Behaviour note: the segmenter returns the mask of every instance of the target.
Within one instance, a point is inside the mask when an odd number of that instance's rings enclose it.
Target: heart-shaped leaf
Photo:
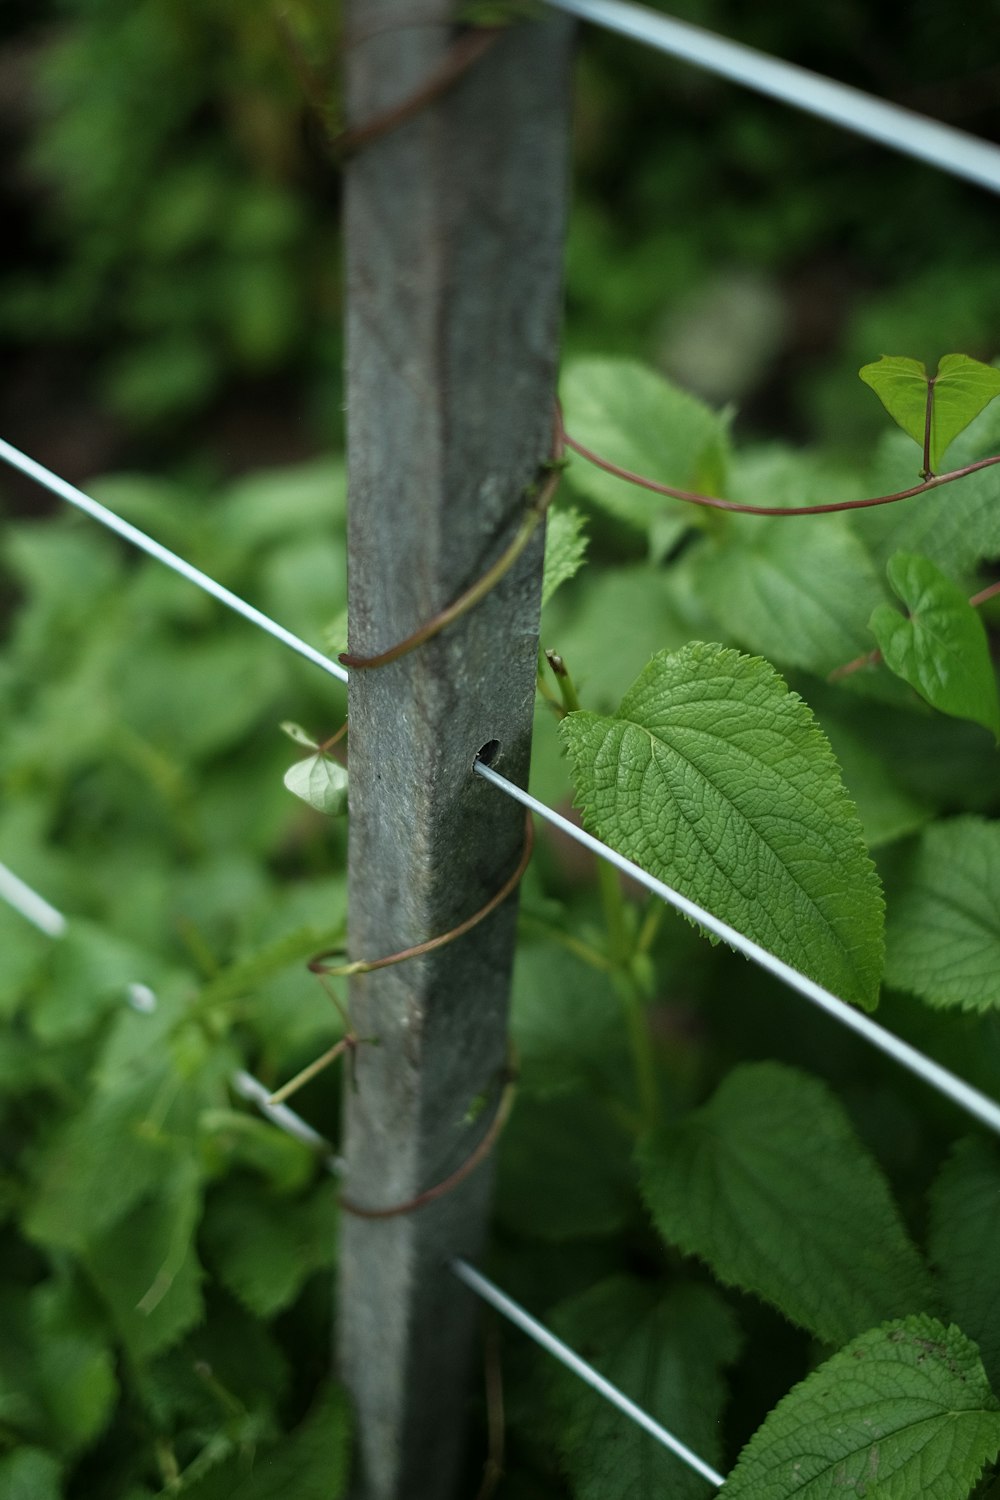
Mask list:
[[[317,810],[330,816],[340,816],[347,811],[348,771],[337,762],[322,754],[317,754],[294,764],[284,775],[284,785],[295,795]]]
[[[891,586],[910,612],[907,618],[889,605],[878,605],[868,621],[888,668],[911,685],[936,710],[979,723],[1000,739],[1000,701],[983,622],[960,588],[929,559],[913,554],[898,553],[888,562],[887,573]]]
[[[861,368],[860,378],[873,389],[897,424],[923,448],[926,434],[928,397],[931,401],[929,464],[932,473],[938,471],[941,458],[952,441],[1000,392],[1000,370],[962,354],[949,354],[940,359],[936,376],[930,381],[924,363],[906,357],[886,356]]]

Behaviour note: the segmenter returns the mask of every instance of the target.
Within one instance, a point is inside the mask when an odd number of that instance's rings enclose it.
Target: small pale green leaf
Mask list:
[[[695,642],[677,652],[657,654],[629,689],[613,718],[580,711],[566,716],[558,730],[570,753],[577,795],[587,828],[618,850],[790,964],[851,1001],[874,1005],[882,968],[882,897],[857,814],[845,793],[834,758],[809,709],[766,662],[714,645]]]
[[[301,746],[312,751],[318,751],[318,742],[303,727],[292,721],[282,721],[279,727],[288,737]]]
[[[567,363],[560,385],[567,430],[577,441],[618,466],[680,488],[715,494],[724,493],[728,444],[725,418],[644,365],[628,359],[582,358]],[[673,542],[689,527],[699,524],[699,511],[638,487],[575,455],[570,470],[571,486],[603,509],[645,531],[656,516],[673,518]],[[660,524],[657,543],[661,552],[671,544]]]
[[[935,1006],[984,1011],[1000,1009],[1000,824],[971,815],[938,822],[923,831],[917,850],[890,907],[887,930],[886,981],[894,987],[910,991]]]
[[[582,565],[587,547],[584,518],[575,507],[559,507],[550,511],[547,518],[542,593],[542,606],[546,604],[561,584],[573,577]]]
[[[710,1288],[674,1282],[668,1291],[622,1276],[604,1281],[558,1307],[549,1317],[554,1331],[635,1402],[711,1464],[722,1462],[720,1420],[727,1395],[722,1370],[736,1358],[740,1342],[735,1320],[722,1298]],[[661,1495],[677,1500],[705,1500],[706,1482],[563,1367],[553,1363],[549,1371],[555,1439],[576,1500],[634,1500]]]
[[[941,359],[933,381],[929,456],[931,472],[939,472],[941,460],[950,444],[1000,392],[1000,370],[961,354],[949,354]],[[884,356],[879,361],[864,366],[860,372],[861,379],[873,389],[897,424],[924,449],[927,401],[929,385],[926,368],[922,363],[908,358]]]
[[[888,563],[887,574],[894,591],[910,611],[907,618],[889,605],[879,605],[872,613],[869,623],[887,666],[939,711],[978,722],[1000,738],[1000,703],[985,630],[982,620],[961,589],[929,559],[912,554],[898,553]]]
[[[347,811],[348,785],[348,771],[337,762],[322,754],[317,754],[294,764],[284,775],[284,783],[288,790],[317,810],[330,816],[340,816]]]
[[[926,1316],[914,1316],[868,1331],[832,1357],[781,1400],[743,1450],[721,1493],[727,1500],[839,1500],[846,1494],[889,1500],[964,1500],[1000,1446],[1000,1405],[990,1389],[974,1345],[961,1333]]]
[[[930,1193],[930,1255],[938,1271],[948,1314],[977,1345],[987,1374],[995,1390],[1000,1384],[1000,1257],[996,1254],[1000,1238],[1000,1160],[994,1147],[981,1139],[968,1138],[958,1144],[938,1174]]]
[[[738,1066],[704,1107],[647,1137],[640,1149],[643,1194],[659,1230],[669,1243],[706,1261],[720,1280],[766,1299],[790,1319],[828,1343],[838,1344],[886,1318],[935,1306],[929,1275],[904,1226],[881,1171],[858,1137],[838,1100],[822,1082],[777,1063]]]

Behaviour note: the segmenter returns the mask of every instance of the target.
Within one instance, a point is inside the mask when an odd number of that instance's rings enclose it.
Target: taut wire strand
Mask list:
[[[0,864],[0,897],[23,917],[48,936],[58,938],[64,935],[67,925],[65,917],[4,865]]]
[[[556,8],[640,42],[823,119],[842,128],[996,192],[1000,192],[1000,148],[967,133],[818,74],[696,26],[622,0],[546,0]]]
[[[515,799],[636,881],[806,998],[1000,1135],[1000,1104],[961,1079],[787,963],[538,800],[477,759],[473,770],[502,792]]]
[[[212,578],[4,440],[0,438],[0,458],[33,480],[119,535],[299,654],[341,681],[347,682],[347,673],[343,667],[236,595]]]
[[[460,1257],[451,1262],[452,1271],[466,1286],[521,1330],[696,1472],[716,1487],[724,1485],[724,1477],[665,1428],[509,1297],[492,1282]]]

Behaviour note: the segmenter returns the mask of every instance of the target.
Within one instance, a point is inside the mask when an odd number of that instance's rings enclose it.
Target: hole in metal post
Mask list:
[[[485,765],[489,766],[493,765],[500,755],[501,748],[499,740],[493,739],[483,745],[474,758],[474,762],[480,762]]]

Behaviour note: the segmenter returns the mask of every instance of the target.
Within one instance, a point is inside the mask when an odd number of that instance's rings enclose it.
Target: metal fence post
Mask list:
[[[460,78],[401,125],[358,149],[346,172],[349,495],[349,607],[351,651],[366,655],[391,645],[452,601],[498,557],[525,512],[525,494],[550,449],[558,338],[567,164],[570,29],[562,17],[512,25]],[[496,764],[515,779],[527,774],[533,708],[542,548],[540,533],[499,588],[442,635],[390,666],[350,674],[350,942],[352,958],[377,957],[447,931],[482,906],[515,868],[524,842],[523,813],[470,771],[479,747],[498,741]],[[447,1196],[414,1212],[377,1221],[343,1214],[340,1261],[337,1362],[354,1400],[358,1425],[358,1492],[368,1500],[444,1500],[456,1492],[470,1391],[474,1389],[476,1305],[446,1268],[451,1256],[477,1256],[483,1237],[492,1173],[484,1165]],[[468,1157],[489,1126],[505,1078],[507,997],[517,901],[513,898],[483,924],[438,953],[353,980],[350,1003],[357,1032],[379,1042],[361,1047],[346,1107],[346,1197],[369,1208],[399,1205],[444,1179]],[[423,89],[455,46],[454,0],[351,0],[346,21],[347,108],[356,129]]]

